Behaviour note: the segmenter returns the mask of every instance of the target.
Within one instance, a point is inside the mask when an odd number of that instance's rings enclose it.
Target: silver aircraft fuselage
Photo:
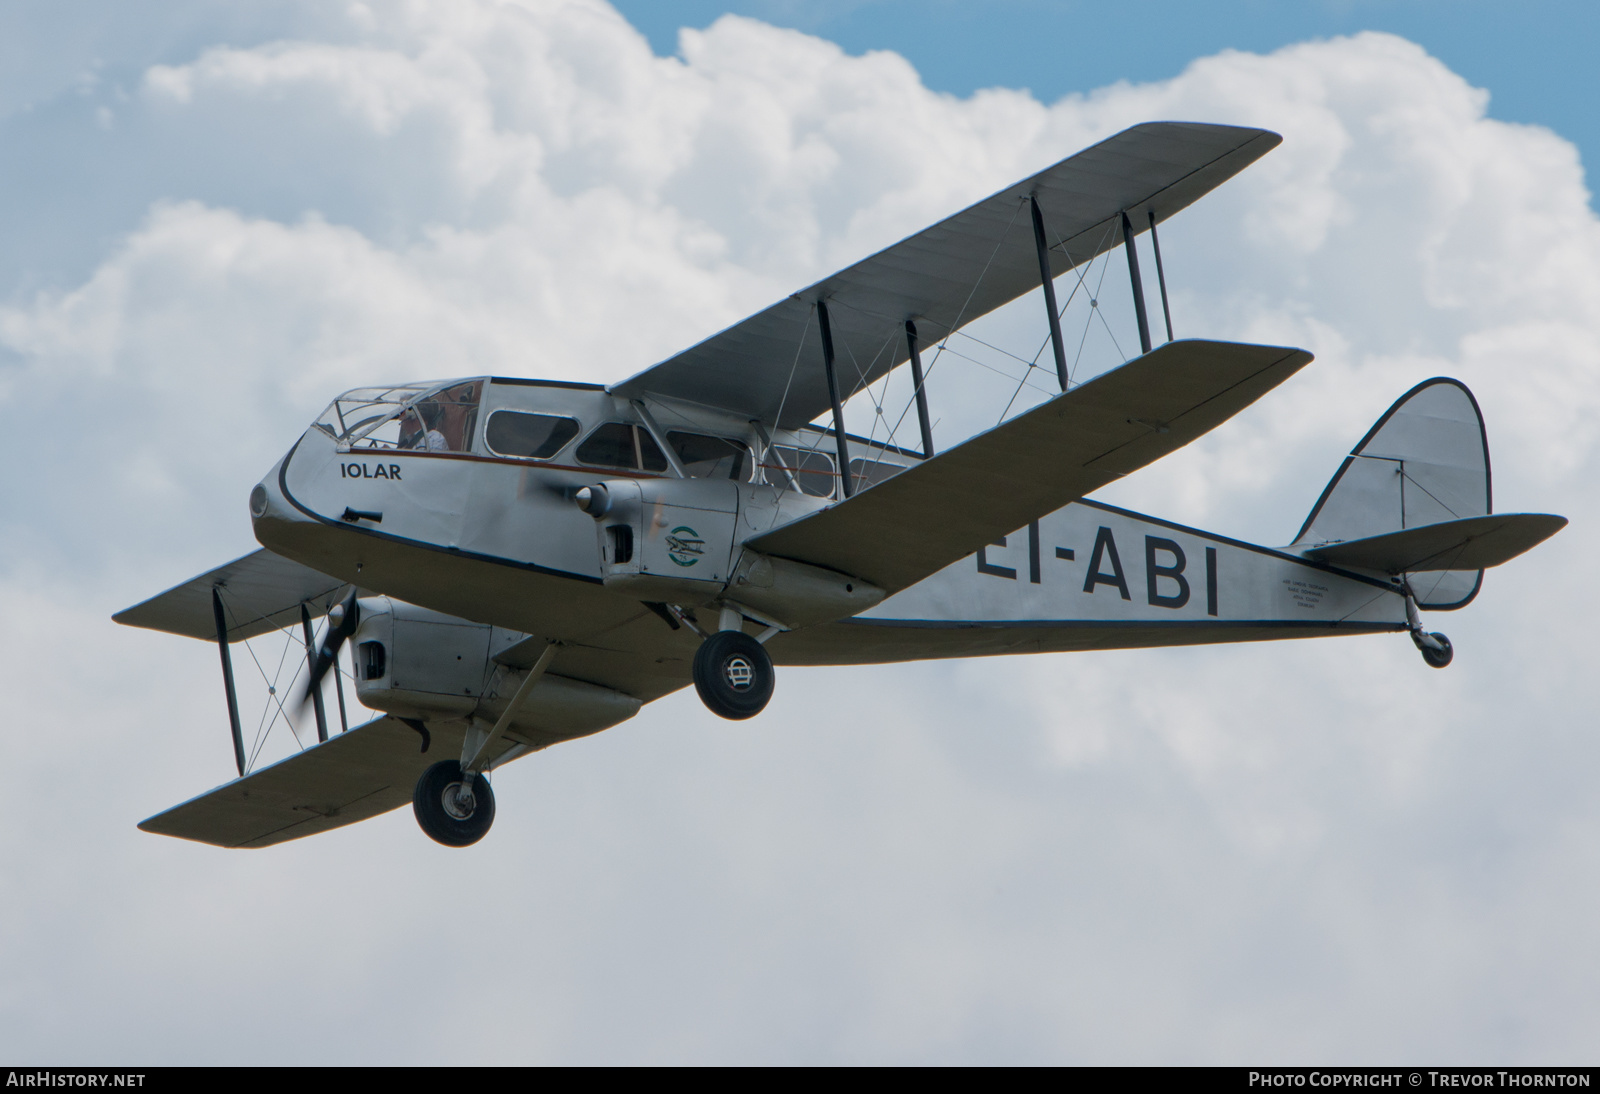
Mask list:
[[[471,413],[459,414],[449,445],[404,441],[404,427],[350,443],[354,431],[320,423],[308,430],[251,495],[255,532],[263,546],[356,585],[445,613],[562,642],[563,673],[650,700],[685,685],[698,639],[635,587],[608,580],[602,526],[571,499],[577,488],[603,482],[680,491],[685,505],[641,524],[640,557],[668,559],[655,568],[689,616],[751,580],[742,540],[834,502],[816,486],[824,477],[795,475],[801,458],[836,475],[831,434],[811,429],[773,432],[703,407],[625,401],[596,386],[486,378],[452,383],[474,397]],[[839,619],[791,628],[770,638],[767,649],[778,664],[848,664],[1009,653],[1143,647],[1406,630],[1401,590],[1380,576],[1344,571],[1283,551],[1251,545],[1090,501],[1071,503],[913,586]],[[747,457],[708,467],[710,477],[685,482],[679,473],[703,469],[680,458],[664,469],[622,466],[654,437],[693,454],[715,437]],[[505,455],[509,423],[562,419],[558,450],[541,457]],[[852,438],[852,463],[885,475],[919,460],[912,453]],[[601,445],[603,428],[625,439],[622,448]],[[698,543],[689,556],[672,554],[686,542]],[[592,462],[600,450],[610,453],[610,466]]]

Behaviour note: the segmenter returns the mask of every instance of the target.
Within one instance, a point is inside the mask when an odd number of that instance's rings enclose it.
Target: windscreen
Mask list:
[[[474,439],[483,380],[470,380],[354,389],[336,398],[314,424],[345,448],[396,451],[469,452]]]

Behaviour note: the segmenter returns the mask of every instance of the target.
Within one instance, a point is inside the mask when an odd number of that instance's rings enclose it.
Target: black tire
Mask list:
[[[464,811],[458,798],[462,777],[462,766],[454,760],[435,763],[422,774],[415,787],[413,797],[414,812],[420,827],[430,838],[446,846],[463,847],[478,842],[488,831],[495,816],[495,801],[488,780],[479,772],[472,781],[472,805]]]
[[[726,719],[739,720],[751,718],[763,710],[773,694],[775,677],[771,659],[758,641],[740,631],[722,631],[709,636],[698,649],[693,664],[693,677],[696,689],[705,705],[714,713]]]
[[[1453,648],[1448,638],[1441,633],[1434,632],[1429,636],[1439,642],[1442,648],[1435,650],[1424,645],[1419,648],[1426,663],[1431,667],[1441,669],[1449,665],[1453,659]]]

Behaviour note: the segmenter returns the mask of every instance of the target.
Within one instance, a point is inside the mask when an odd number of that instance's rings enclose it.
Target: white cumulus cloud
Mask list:
[[[82,164],[75,175],[21,171],[4,222],[31,228],[0,274],[0,401],[12,440],[0,526],[0,659],[11,724],[3,754],[14,779],[0,856],[13,897],[0,911],[0,1042],[47,1062],[987,1061],[1185,1062],[1421,1059],[1505,1063],[1582,1057],[1600,1020],[1600,860],[1587,663],[1600,386],[1600,236],[1575,148],[1551,132],[1487,118],[1487,97],[1410,42],[1378,34],[1198,59],[1175,79],[1040,103],[1024,92],[931,93],[906,61],[727,16],[662,58],[606,4],[414,0],[285,13],[269,34],[221,33],[157,64],[129,44],[127,80],[34,73],[58,99],[0,113],[0,145]],[[1429,619],[1456,642],[1456,665],[1429,671],[1404,637],[782,672],[774,705],[753,724],[721,724],[680,693],[615,730],[526,759],[499,775],[500,818],[489,840],[463,853],[434,848],[403,813],[262,853],[226,853],[138,834],[134,821],[223,780],[231,771],[214,649],[110,625],[109,613],[249,548],[247,490],[335,392],[365,382],[490,373],[614,381],[1093,141],[1152,118],[1217,121],[1275,128],[1283,147],[1162,229],[1177,334],[1302,344],[1320,360],[1232,424],[1108,492],[1107,499],[1234,536],[1286,543],[1350,444],[1411,384],[1442,372],[1472,385],[1488,419],[1498,508],[1566,512],[1574,526],[1488,580],[1468,611]],[[930,380],[942,446],[994,423],[1024,366],[989,353],[1011,380],[948,353]],[[1118,362],[1136,345],[1120,253],[1088,272],[1112,334],[1075,303],[1068,331],[1088,335],[1079,377]],[[1036,299],[985,320],[983,338],[1029,359],[1045,336]]]

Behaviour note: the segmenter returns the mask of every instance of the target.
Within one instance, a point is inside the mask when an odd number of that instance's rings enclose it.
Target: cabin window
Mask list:
[[[575,454],[579,462],[587,465],[658,473],[665,472],[669,465],[657,444],[645,429],[629,423],[616,422],[603,425],[594,430],[577,448]]]
[[[877,484],[905,470],[904,466],[879,459],[872,460],[857,458],[850,461],[852,484],[855,490],[861,490]]]
[[[749,449],[741,443],[719,437],[675,431],[667,433],[667,441],[681,461],[688,476],[695,478],[730,479],[744,482],[747,478],[745,472],[749,459]]]
[[[835,464],[832,457],[821,451],[774,445],[768,448],[760,469],[763,483],[789,489],[791,476],[802,492],[814,497],[833,497],[835,490]]]
[[[502,456],[538,459],[549,459],[558,453],[580,430],[579,423],[572,418],[510,410],[496,410],[489,417],[485,434],[488,450]]]

